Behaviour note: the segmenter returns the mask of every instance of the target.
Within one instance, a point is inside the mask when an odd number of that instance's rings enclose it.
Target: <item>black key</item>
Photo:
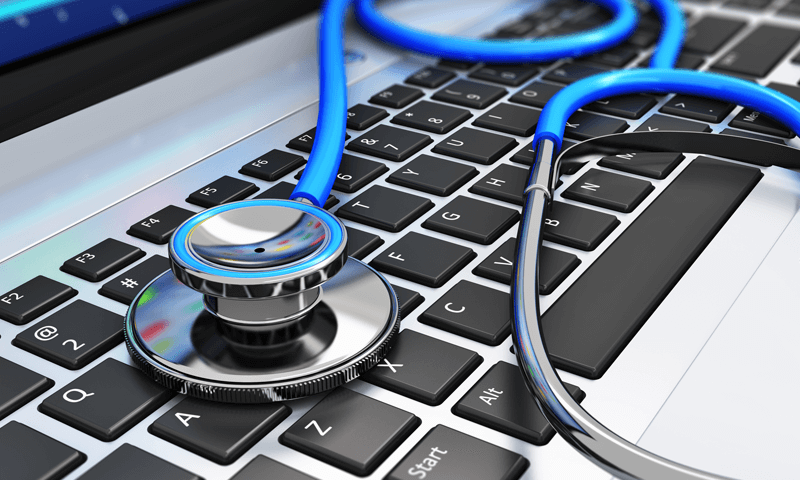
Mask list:
[[[563,197],[626,213],[632,212],[654,188],[650,182],[639,179],[595,169],[590,169],[562,193]]]
[[[531,144],[526,147],[516,152],[511,159],[514,162],[531,166],[533,163],[533,159],[534,151]],[[581,162],[569,163],[571,164],[562,163],[561,166],[560,174],[565,175],[569,175],[574,173],[582,167],[585,163]],[[574,145],[578,143],[567,139],[562,140],[562,146],[561,150],[562,152]]]
[[[78,291],[68,286],[40,275],[0,296],[0,318],[17,325],[22,325],[29,322],[78,294]]]
[[[524,204],[523,192],[527,185],[529,174],[529,169],[517,167],[506,164],[501,164],[488,174],[473,185],[469,190],[470,192],[496,199],[520,205]]]
[[[157,244],[162,245],[167,243],[176,229],[184,222],[196,214],[191,211],[171,205],[170,205],[143,219],[130,227],[126,234]]]
[[[565,136],[578,140],[584,140],[605,135],[624,132],[629,127],[628,123],[622,120],[607,117],[579,111],[574,113],[569,118],[565,130]]]
[[[314,478],[276,461],[262,455],[258,455],[229,480],[263,480],[271,478],[277,480],[315,480]]]
[[[62,478],[86,461],[86,455],[27,426],[12,420],[0,429],[0,465],[2,465],[2,478],[9,480],[57,480]]]
[[[682,153],[668,152],[661,153],[655,152],[629,153],[603,157],[599,163],[600,166],[640,175],[656,179],[664,179],[676,168],[685,157]]]
[[[725,128],[719,134],[725,135],[729,135],[755,139],[779,144],[786,144],[782,140],[775,138],[744,131],[734,130],[736,129]],[[753,163],[757,165],[761,165],[757,160],[751,163]]]
[[[448,480],[452,479],[467,480],[517,480],[529,466],[529,461],[518,454],[457,431],[442,425],[437,425],[419,442],[387,476],[385,480],[407,480],[411,478],[424,478],[428,480]]]
[[[635,94],[614,97],[594,102],[583,107],[586,110],[618,116],[630,119],[639,119],[653,107],[657,103],[656,99],[651,96]]]
[[[493,163],[517,146],[518,142],[514,139],[486,132],[465,127],[454,133],[433,148],[433,152],[471,161],[482,164],[489,164]]]
[[[683,49],[703,54],[714,54],[734,35],[746,25],[745,21],[713,16],[706,16],[687,29]]]
[[[588,61],[616,68],[622,68],[638,56],[639,52],[637,49],[627,45],[621,45],[600,53],[595,54],[587,58]]]
[[[609,70],[603,68],[584,64],[566,63],[553,70],[544,76],[544,79],[547,80],[566,84],[570,84],[587,77],[598,74],[607,72]]]
[[[547,213],[543,226],[543,237],[547,240],[583,250],[588,251],[594,250],[620,223],[615,216],[561,202],[552,202]]]
[[[720,123],[733,109],[735,105],[711,99],[682,95],[677,95],[661,107],[660,112],[712,123]]]
[[[683,69],[696,70],[705,62],[705,58],[701,56],[682,52],[679,56],[674,68]],[[649,68],[651,59],[650,55],[636,65],[641,68]]]
[[[503,342],[508,336],[511,330],[511,305],[509,293],[500,291],[464,280],[461,280],[418,318],[420,322],[489,345],[496,346]]]
[[[300,135],[294,138],[286,145],[287,147],[309,153],[311,152],[314,140],[316,129],[315,127]],[[351,138],[349,134],[345,133],[345,140]]]
[[[439,66],[450,68],[457,70],[469,70],[477,64],[475,62],[457,61],[443,59],[438,62]]]
[[[391,121],[393,123],[441,134],[446,133],[470,118],[473,115],[467,110],[426,101],[421,101],[395,116]]]
[[[445,70],[432,67],[426,67],[416,72],[406,79],[405,82],[411,84],[428,88],[438,88],[448,81],[455,77],[454,73],[448,70]]]
[[[478,170],[473,167],[423,154],[413,160],[397,170],[387,178],[388,182],[440,196],[448,196],[464,185],[478,174]]]
[[[149,432],[194,453],[220,464],[227,465],[233,462],[285,419],[292,412],[288,407],[280,403],[274,403],[250,405],[237,405],[235,409],[223,403],[211,402],[187,397],[155,421],[149,428]]]
[[[609,247],[543,315],[542,325],[550,357],[557,367],[593,379],[600,378],[631,339],[761,178],[760,170],[700,156],[686,167],[653,202]]]
[[[537,110],[501,103],[479,117],[473,123],[473,125],[502,132],[520,136],[532,136],[535,131],[539,116],[541,112]]]
[[[647,29],[640,24],[639,28],[628,39],[626,43],[640,50],[649,48],[655,44],[659,34],[658,30]]]
[[[356,475],[365,476],[371,473],[418,427],[421,422],[419,418],[412,414],[344,388],[339,388],[326,396],[286,431],[280,438],[281,443],[347,471]]]
[[[453,413],[477,423],[536,445],[545,445],[554,437],[555,431],[538,408],[534,399],[526,387],[521,373],[516,365],[501,361],[494,365],[478,382],[453,408]],[[585,397],[585,393],[576,385],[564,384],[568,391],[573,398],[580,403]]]
[[[778,11],[778,15],[784,16],[795,17],[800,16],[800,2],[791,1]]]
[[[349,227],[346,226],[348,238],[347,248],[348,256],[361,260],[371,253],[385,242],[377,235],[376,235]]]
[[[24,349],[66,368],[74,370],[82,368],[118,344],[123,340],[123,318],[119,315],[88,303],[82,300],[77,300],[44,320],[20,333],[12,342],[16,346]]]
[[[174,392],[155,383],[137,369],[110,358],[103,361],[43,401],[39,407],[40,411],[66,424],[106,442],[114,440],[169,400],[173,396]]]
[[[485,245],[491,244],[516,223],[519,219],[519,214],[517,210],[463,196],[458,196],[424,222],[422,227]]]
[[[538,81],[534,81],[513,95],[509,100],[512,102],[540,108],[543,108],[550,99],[559,91],[563,88],[563,86],[544,83]]]
[[[378,185],[375,185],[339,208],[335,214],[341,218],[354,221],[392,232],[397,232],[405,228],[435,205],[427,198],[421,197]]]
[[[393,108],[403,108],[423,96],[423,92],[418,89],[395,84],[388,88],[371,97],[369,101],[372,103]]]
[[[239,171],[239,173],[268,181],[275,181],[292,171],[306,163],[305,159],[301,156],[296,154],[274,149],[269,152],[254,160],[244,165]]]
[[[673,131],[704,132],[710,132],[711,128],[706,124],[655,114],[654,114],[634,131],[660,131],[658,130]]]
[[[346,193],[354,193],[376,179],[390,169],[382,163],[343,153],[339,170],[332,189]],[[295,177],[299,180],[304,170],[302,170]]]
[[[427,236],[414,232],[410,232],[375,258],[370,264],[379,271],[397,276],[427,286],[437,288],[443,285],[468,264],[477,255],[472,249]]]
[[[537,27],[537,22],[525,19],[521,20],[515,21],[513,23],[505,25],[499,29],[497,33],[507,38],[520,38],[532,32]]]
[[[101,281],[144,256],[145,252],[138,248],[114,239],[108,238],[64,262],[60,269],[65,272],[93,282]]]
[[[133,268],[116,277],[104,285],[99,291],[100,294],[122,303],[130,305],[138,294],[147,284],[160,275],[170,269],[169,260],[162,256],[156,255],[144,261]]]
[[[392,284],[392,286],[398,299],[399,311],[401,319],[406,317],[415,309],[424,302],[424,297],[417,292],[409,289]]]
[[[2,389],[0,389],[0,420],[53,386],[54,382],[50,379],[0,357],[0,385],[2,385]]]
[[[81,476],[78,480],[106,480],[110,479],[119,480],[163,479],[176,480],[202,480],[202,478],[172,464],[145,451],[126,443],[122,445]]]
[[[526,81],[538,73],[540,67],[533,65],[486,65],[472,72],[469,76],[476,79],[489,81],[510,86],[518,86]]]
[[[771,25],[760,25],[732,48],[713,65],[711,69],[761,78],[766,76],[774,67],[794,46],[800,38],[800,31],[793,29]]]
[[[385,110],[378,108],[361,104],[358,104],[348,109],[347,128],[355,130],[364,130],[372,126],[381,120],[389,116],[389,113]]]
[[[785,138],[792,138],[795,134],[778,122],[773,120],[757,111],[744,107],[729,124],[730,126],[764,134],[773,135]]]
[[[288,200],[297,185],[282,181],[277,183],[254,198],[255,199],[281,199]],[[339,199],[330,194],[323,207],[329,209],[339,203]]]
[[[773,0],[730,0],[724,5],[727,7],[741,8],[751,10],[762,10],[766,8],[771,4]]]
[[[398,162],[405,160],[429,144],[433,141],[429,136],[385,125],[380,125],[347,144],[347,149]]]
[[[231,177],[226,175],[200,189],[192,193],[186,200],[187,202],[207,208],[218,206],[227,203],[244,199],[259,190],[255,184],[239,179]]]
[[[432,99],[445,102],[472,108],[482,109],[487,107],[508,93],[504,88],[463,80],[459,80],[438,91],[432,97]]]

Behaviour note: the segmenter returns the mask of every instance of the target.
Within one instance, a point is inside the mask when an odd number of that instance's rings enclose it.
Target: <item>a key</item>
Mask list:
[[[406,317],[424,301],[424,297],[417,292],[409,289],[392,284],[392,287],[398,299],[399,311],[401,319]]]
[[[0,296],[0,318],[16,325],[22,325],[29,322],[78,294],[77,290],[44,276],[38,276]]]
[[[585,112],[579,111],[572,114],[568,120],[565,129],[565,136],[577,140],[586,140],[594,137],[624,132],[629,127],[628,123],[623,120],[616,119]]]
[[[354,193],[370,183],[389,170],[387,166],[382,163],[347,154],[343,154],[341,160],[339,170],[333,185],[333,189],[339,191],[346,193]],[[299,171],[295,178],[299,179],[304,171]]]
[[[373,259],[370,265],[382,272],[389,274],[427,286],[437,288],[443,285],[468,264],[477,255],[472,249],[414,232],[410,232]]]
[[[415,446],[387,476],[385,480],[407,480],[411,478],[423,478],[427,480],[448,480],[452,479],[467,480],[518,480],[529,466],[529,461],[518,454],[442,425],[437,425]]]
[[[114,440],[169,400],[174,395],[173,391],[155,383],[137,369],[110,358],[108,358],[62,388],[42,402],[39,407],[40,411],[70,426],[106,442]]]
[[[534,399],[526,387],[518,366],[502,361],[494,365],[459,401],[453,409],[453,413],[477,423],[536,445],[545,445],[555,436],[555,431],[538,408]],[[565,384],[568,392],[579,404],[585,397],[585,393],[577,386]]]
[[[587,251],[593,250],[621,223],[615,216],[565,203],[556,201],[551,203],[549,209],[546,213],[543,228],[543,239]]]
[[[705,61],[705,58],[699,55],[695,55],[683,52],[679,56],[674,68],[694,70],[698,69]],[[643,68],[649,68],[651,59],[651,55],[647,57],[637,64],[638,67]]]
[[[639,55],[638,50],[627,45],[621,45],[600,53],[595,54],[587,58],[586,60],[592,62],[615,68],[622,68]]]
[[[529,170],[525,168],[521,168],[506,164],[501,164],[474,184],[469,191],[480,195],[520,205],[524,204],[523,192],[526,187],[528,182]]]
[[[487,107],[508,93],[504,88],[488,85],[481,83],[464,80],[458,80],[436,92],[432,97],[433,100],[441,101],[471,108],[482,109]]]
[[[429,136],[385,125],[380,125],[365,133],[348,144],[347,149],[398,162],[406,160],[433,141]]]
[[[582,107],[586,110],[618,116],[629,119],[639,119],[653,107],[657,102],[655,98],[645,95],[636,94],[614,97],[597,101]]]
[[[412,414],[347,389],[340,387],[326,396],[286,431],[281,435],[280,440],[283,444],[356,475],[363,476],[371,474],[410,434],[421,422],[419,418]]]
[[[475,62],[459,61],[450,60],[446,59],[443,59],[438,62],[438,65],[443,67],[450,68],[456,70],[469,70],[477,64]]]
[[[426,67],[419,70],[407,78],[404,82],[414,85],[430,88],[438,88],[456,76],[452,71],[431,67]]]
[[[726,102],[703,98],[684,95],[677,95],[661,107],[660,112],[711,123],[718,123],[725,119],[729,113],[733,110],[734,105]]]
[[[44,320],[17,335],[12,342],[15,346],[22,348],[66,368],[74,370],[84,367],[123,340],[123,318],[119,315],[88,303],[82,300],[77,300]]]
[[[440,196],[448,196],[464,185],[478,174],[478,170],[474,167],[423,154],[416,158],[397,170],[387,178],[388,182]]]
[[[503,342],[508,336],[511,330],[511,303],[509,293],[462,280],[452,288],[419,317],[419,322],[489,345],[496,346]]]
[[[713,64],[712,69],[720,71],[760,78],[765,77],[794,46],[800,38],[800,31],[794,29],[771,25],[760,25],[732,48],[717,61]]]
[[[361,260],[371,253],[385,242],[377,235],[349,227],[346,227],[348,237],[347,248],[348,256]]]
[[[410,330],[405,330],[400,333],[395,344],[383,361],[360,377],[369,382],[381,387],[429,405],[439,405],[484,361],[477,353]]]
[[[92,282],[97,282],[105,279],[139,259],[145,256],[145,252],[138,248],[111,238],[109,238],[66,260],[60,269],[65,272]]]
[[[485,245],[491,244],[516,223],[519,219],[519,214],[517,210],[463,196],[458,196],[424,222],[422,227]]]
[[[0,357],[0,385],[2,385],[2,389],[0,389],[0,420],[25,404],[29,402],[54,385],[52,380],[10,361]]]
[[[539,108],[543,108],[550,99],[559,91],[564,87],[546,83],[535,81],[526,86],[510,97],[509,101]]]
[[[699,157],[686,167],[630,226],[603,252],[543,315],[542,326],[548,351],[555,366],[588,378],[600,378],[627,344],[740,204],[762,176],[761,170],[703,157]]]
[[[138,294],[147,284],[158,276],[170,269],[169,260],[165,257],[158,255],[154,255],[126,272],[125,272],[103,285],[99,292],[100,294],[117,301],[125,304],[130,305]]]
[[[493,163],[517,146],[518,142],[511,138],[465,127],[452,134],[433,148],[433,152],[442,154],[482,164],[489,164]]]
[[[401,231],[435,205],[427,198],[421,197],[378,185],[374,185],[338,209],[336,215],[342,218],[378,228],[391,232]]]
[[[155,421],[149,428],[149,432],[194,453],[220,464],[227,465],[235,461],[288,416],[291,411],[285,404],[274,403],[247,405],[238,405],[234,408],[222,403],[213,402],[187,397]]]
[[[534,155],[534,151],[531,143],[529,145],[516,152],[511,158],[513,162],[531,166],[533,163]],[[574,173],[582,167],[586,163],[580,162],[574,162],[569,164],[562,164],[561,167],[560,174],[567,175]],[[563,151],[578,143],[567,139],[562,140],[562,146],[561,151]]]
[[[316,480],[316,479],[283,464],[262,455],[258,455],[229,480],[263,480],[273,478],[277,480]]]
[[[281,199],[288,200],[297,185],[283,181],[282,181],[277,183],[254,198],[255,199]],[[323,207],[329,209],[339,203],[339,199],[331,194],[328,197]]]
[[[134,446],[124,443],[81,476],[78,480],[132,480],[153,479],[186,480],[204,480],[198,476]]]
[[[393,108],[403,108],[423,96],[423,92],[418,89],[395,84],[388,88],[371,97],[369,101],[372,103]]]
[[[711,132],[710,126],[706,124],[670,117],[664,115],[654,114],[634,131],[677,131],[700,132]]]
[[[358,104],[348,109],[347,128],[360,131],[369,128],[381,120],[389,116],[389,114],[386,110],[361,104]]]
[[[296,154],[274,149],[269,152],[254,160],[244,165],[239,171],[239,173],[268,181],[275,181],[292,171],[302,166],[306,163],[305,159],[301,156]]]
[[[562,193],[562,197],[626,213],[631,213],[654,188],[650,182],[643,180],[596,169],[590,169]]]
[[[712,16],[705,16],[687,29],[683,48],[685,50],[708,55],[716,53],[728,40],[746,25],[745,21],[728,18]]]
[[[683,154],[674,152],[633,152],[603,157],[599,163],[600,166],[657,179],[665,179],[679,164],[685,158]]]
[[[760,133],[777,136],[785,138],[792,138],[795,134],[778,122],[773,120],[757,111],[744,107],[734,119],[730,121],[729,125],[733,127]]]
[[[539,116],[541,112],[537,110],[501,103],[479,117],[473,123],[473,125],[514,135],[523,136],[532,136],[535,131]]]
[[[175,230],[185,221],[196,214],[194,212],[172,205],[170,205],[132,225],[128,230],[126,234],[160,245],[166,244],[170,239]]]
[[[57,480],[62,478],[86,461],[86,455],[27,426],[12,420],[0,429],[0,465],[2,465],[2,478],[10,480]]]
[[[311,152],[315,136],[316,131],[316,127],[294,138],[286,145],[287,147],[309,153]],[[349,134],[345,133],[345,140],[351,138]]]
[[[566,63],[556,68],[544,76],[545,80],[566,84],[571,84],[584,78],[598,74],[607,72],[609,70],[599,67],[585,64],[571,63]]]
[[[476,79],[488,81],[510,86],[518,86],[525,82],[538,73],[540,67],[533,65],[486,65],[471,73],[469,76]]]
[[[435,133],[441,134],[446,133],[470,118],[473,115],[467,110],[426,101],[421,101],[400,113],[395,116],[391,121],[393,123]]]
[[[200,206],[208,208],[218,206],[227,203],[242,200],[251,195],[259,190],[255,184],[239,179],[231,177],[226,175],[200,189],[192,193],[185,201]]]

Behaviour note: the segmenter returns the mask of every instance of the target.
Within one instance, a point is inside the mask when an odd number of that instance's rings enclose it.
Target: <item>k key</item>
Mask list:
[[[585,140],[600,136],[623,132],[629,127],[628,123],[623,120],[616,119],[585,112],[579,111],[572,114],[567,121],[564,136],[578,140]]]
[[[676,131],[701,132],[711,132],[710,126],[706,124],[681,119],[658,114],[654,114],[635,130],[638,131],[657,131],[661,130]]]

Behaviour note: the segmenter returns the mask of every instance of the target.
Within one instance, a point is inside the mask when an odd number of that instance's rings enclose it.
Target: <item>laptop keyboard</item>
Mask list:
[[[318,464],[330,465],[340,477],[379,475],[383,478],[517,479],[530,473],[530,463],[520,452],[546,448],[555,435],[527,392],[510,351],[510,285],[522,195],[532,158],[531,139],[543,105],[564,86],[600,72],[646,64],[659,29],[653,14],[644,8],[639,30],[623,45],[585,59],[541,65],[482,65],[445,61],[405,69],[403,75],[363,96],[348,111],[346,152],[326,207],[345,222],[349,236],[348,253],[387,275],[398,295],[403,326],[394,349],[378,366],[350,385],[309,399],[266,405],[223,405],[194,400],[159,386],[109,352],[123,352],[121,315],[91,303],[104,296],[127,306],[148,282],[169,269],[165,245],[176,228],[198,210],[249,198],[289,198],[313,144],[314,126],[293,138],[274,138],[260,156],[232,169],[219,169],[199,183],[182,185],[183,205],[159,204],[155,197],[132,225],[109,222],[104,235],[73,242],[91,247],[48,255],[60,259],[52,267],[33,262],[23,275],[4,275],[0,307],[6,349],[19,349],[12,356],[0,351],[0,420],[0,463],[13,479],[171,478],[184,479],[324,478]],[[632,153],[567,165],[546,219],[540,267],[540,294],[555,298],[543,315],[544,332],[554,365],[583,382],[599,382],[628,343],[762,177],[757,167],[701,157],[686,158],[681,152]],[[689,31],[679,67],[714,70],[762,82],[800,42],[800,24],[750,24],[748,11],[774,11],[777,19],[800,18],[800,2],[774,4],[771,0],[731,0],[723,6],[701,2],[689,6]],[[600,135],[629,131],[682,130],[753,136],[781,143],[795,134],[756,112],[725,103],[685,96],[628,95],[595,102],[569,118],[564,146]],[[584,30],[609,19],[597,7],[570,0],[558,0],[497,28],[491,38],[532,38]],[[70,435],[50,433],[36,417],[44,415],[99,444],[114,443],[98,455],[85,439],[70,446]],[[176,465],[164,441],[197,456],[195,464]],[[800,100],[798,86],[772,82],[768,85]],[[51,381],[56,369],[74,370],[68,381]],[[136,427],[150,437],[148,442],[134,441],[129,432]],[[503,434],[503,442],[485,441],[486,429]],[[576,401],[587,397],[578,385],[567,384]],[[376,399],[361,384],[392,393]],[[168,326],[156,324],[145,336],[159,337]],[[400,397],[427,406],[409,411]],[[283,464],[280,452],[292,451],[292,465]],[[207,462],[226,467],[210,470]]]

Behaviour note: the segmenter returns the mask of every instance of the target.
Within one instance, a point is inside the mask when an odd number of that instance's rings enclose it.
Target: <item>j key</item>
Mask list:
[[[587,77],[598,74],[607,72],[608,70],[603,68],[582,64],[568,63],[560,66],[544,76],[544,79],[547,80],[566,84],[570,84]]]
[[[426,67],[413,74],[405,80],[407,83],[428,88],[438,88],[448,81],[455,77],[454,73],[448,70],[445,70],[432,67]]]
[[[77,290],[43,276],[38,276],[4,294],[0,295],[0,318],[17,325],[22,325],[29,322],[78,294]]]
[[[347,244],[347,248],[348,256],[361,260],[372,252],[385,242],[377,235],[359,230],[350,227],[346,227],[348,237]]]
[[[316,480],[316,479],[283,464],[262,455],[258,455],[229,480],[262,480],[272,478],[279,480]]]
[[[759,112],[745,107],[729,124],[730,126],[764,134],[773,135],[785,138],[792,138],[794,134],[781,124],[767,117]]]
[[[59,480],[83,463],[87,459],[86,455],[27,426],[12,420],[0,429],[0,465],[2,465],[2,478],[10,480]]]
[[[254,160],[244,165],[239,171],[239,173],[268,181],[274,181],[282,177],[306,163],[304,158],[299,155],[274,149],[269,152]]]
[[[710,132],[711,128],[706,124],[690,121],[680,119],[657,114],[654,114],[634,131],[657,131],[661,130],[674,131],[705,132]]]
[[[41,412],[103,441],[113,441],[169,400],[174,395],[172,391],[155,383],[137,369],[108,358],[43,401],[39,408]]]
[[[149,432],[194,453],[220,464],[227,465],[233,462],[285,419],[292,412],[288,407],[280,403],[272,403],[256,405],[238,405],[235,409],[225,404],[201,400],[187,397],[155,421],[149,428]]]
[[[520,205],[524,203],[522,194],[528,182],[529,170],[527,169],[505,164],[501,164],[488,174],[473,185],[469,191],[484,196]]]
[[[559,91],[563,88],[563,86],[544,83],[538,81],[534,81],[513,95],[509,100],[512,102],[540,108],[543,108],[550,99]]]
[[[468,264],[477,255],[472,249],[427,236],[414,232],[410,232],[375,258],[370,264],[379,271],[412,281],[427,286],[437,288],[443,285]]]
[[[285,181],[281,181],[271,187],[255,197],[253,199],[289,199],[296,185]],[[339,201],[334,195],[329,195],[329,196],[325,203],[324,208],[329,209],[339,203]]]
[[[535,401],[527,389],[518,367],[509,363],[501,361],[494,365],[462,399],[453,408],[454,413],[477,423],[536,445],[545,445],[554,437],[555,431],[538,408]],[[585,393],[576,386],[568,384],[564,385],[572,397],[580,403],[585,397]]]
[[[660,112],[711,123],[720,123],[733,110],[734,106],[733,104],[710,99],[681,95],[677,95],[661,107]]]
[[[333,185],[333,189],[339,191],[346,193],[353,193],[359,190],[390,169],[382,163],[343,153],[338,173]],[[295,178],[299,179],[304,171],[300,171]]]
[[[729,39],[746,25],[744,21],[712,16],[705,16],[687,30],[683,49],[703,54],[713,54],[719,50]]]
[[[309,153],[311,152],[314,140],[316,128],[312,128],[306,132],[294,138],[286,145],[287,147]],[[345,140],[349,139],[351,136],[345,133]]]
[[[562,193],[563,197],[626,213],[631,213],[654,188],[650,182],[636,178],[616,174],[596,169],[590,169]]]
[[[227,203],[244,199],[249,196],[258,191],[258,187],[254,184],[243,180],[231,177],[226,175],[200,189],[192,193],[186,200],[187,202],[207,208],[218,206]]]
[[[81,300],[77,300],[44,320],[20,333],[12,342],[16,346],[24,349],[66,368],[74,370],[84,367],[123,340],[122,326],[124,321],[121,316]]]
[[[185,221],[192,217],[196,213],[191,211],[171,205],[170,205],[143,219],[130,227],[126,234],[157,244],[162,245],[167,243],[176,229]]]
[[[440,196],[448,196],[464,185],[478,174],[478,170],[473,167],[427,155],[419,155],[418,157],[397,170],[387,178],[388,182]]]
[[[794,46],[800,38],[800,31],[793,29],[771,25],[760,25],[746,37],[738,43],[724,55],[713,65],[711,69],[761,78],[766,76],[774,67]]]
[[[539,119],[540,111],[508,104],[501,103],[479,117],[473,123],[473,125],[502,132],[520,136],[531,136],[535,131],[536,125]]]
[[[574,113],[569,118],[565,130],[565,136],[578,140],[584,140],[600,136],[616,133],[624,132],[628,127],[628,123],[622,120],[616,119],[579,111]]]
[[[435,93],[432,98],[436,100],[472,108],[482,109],[487,107],[508,93],[504,88],[463,80],[458,80]]]
[[[402,86],[396,84],[382,91],[370,98],[370,103],[372,103],[393,108],[403,108],[423,96],[423,92],[419,89]]]
[[[397,232],[405,228],[435,205],[427,198],[421,197],[378,185],[375,185],[339,208],[335,214],[341,218],[354,221],[392,232]]]
[[[385,125],[380,125],[347,144],[347,149],[398,162],[406,160],[433,141],[429,136]]]
[[[458,479],[463,480],[517,480],[529,466],[528,460],[518,454],[457,431],[442,425],[437,425],[419,442],[387,476],[385,480],[407,480],[411,479],[442,480]]]
[[[544,239],[564,245],[587,251],[593,250],[621,223],[615,216],[560,202],[552,202],[546,215],[543,230]]]
[[[104,285],[99,291],[100,294],[125,304],[131,305],[135,297],[149,282],[170,269],[169,260],[162,256],[156,255],[144,261],[133,268],[116,277]]]
[[[504,341],[511,331],[511,305],[509,293],[500,291],[464,280],[461,280],[418,318],[421,323],[427,324],[488,345],[498,345]]]
[[[519,144],[517,141],[511,138],[465,127],[452,134],[433,148],[433,152],[442,154],[482,164],[492,164]]]
[[[519,214],[517,210],[463,196],[458,196],[453,200],[425,221],[422,226],[429,229],[485,245],[491,244],[516,223],[519,219]]]
[[[484,360],[474,352],[410,330],[404,330],[399,335],[396,343],[383,361],[362,376],[364,380],[397,393],[429,405],[440,405]]]
[[[534,151],[531,143],[528,146],[518,151],[512,156],[511,160],[516,163],[524,164],[529,166],[533,164],[533,157]],[[569,175],[574,173],[582,167],[586,163],[577,162],[568,164],[562,163],[561,167],[560,174],[565,175]],[[561,152],[572,146],[577,144],[577,142],[566,139],[562,140],[562,145]]]
[[[473,115],[467,110],[426,101],[421,101],[395,116],[390,122],[401,125],[441,134],[446,133],[470,118]]]
[[[372,126],[381,120],[389,116],[389,113],[385,110],[378,108],[361,104],[358,104],[348,109],[347,128],[355,130],[364,130]]]
[[[611,49],[591,56],[587,58],[588,61],[617,68],[621,68],[630,63],[633,59],[637,57],[639,53],[637,49],[626,45],[621,45]]]
[[[138,248],[114,239],[109,238],[69,259],[61,267],[62,271],[93,282],[99,282],[146,255],[145,252]]]
[[[412,414],[344,388],[340,388],[330,393],[287,430],[279,439],[283,444],[359,476],[369,475],[396,449],[421,422],[419,418]]]
[[[0,357],[0,383],[3,387],[0,391],[0,420],[53,386],[54,382],[50,379]]]
[[[122,445],[81,476],[78,480],[106,480],[110,479],[121,480],[160,479],[179,480],[202,480],[202,478],[127,443]]]
[[[629,153],[603,157],[599,163],[600,166],[657,179],[664,179],[670,174],[685,157],[681,153],[657,152],[641,152],[639,153]]]
[[[488,81],[510,86],[518,86],[526,81],[538,73],[540,67],[533,65],[487,65],[476,70],[470,74],[471,78]]]
[[[418,292],[392,284],[392,287],[398,299],[399,311],[401,319],[404,318],[420,305],[423,303],[424,299]]]
[[[694,70],[698,69],[705,61],[705,58],[699,55],[695,55],[683,52],[679,56],[674,68]],[[636,65],[641,68],[648,68],[650,65],[651,57],[649,56]]]
[[[628,95],[610,98],[594,102],[585,106],[584,109],[596,112],[608,114],[630,119],[639,119],[653,107],[657,103],[656,99],[651,96],[634,94],[636,95]]]

